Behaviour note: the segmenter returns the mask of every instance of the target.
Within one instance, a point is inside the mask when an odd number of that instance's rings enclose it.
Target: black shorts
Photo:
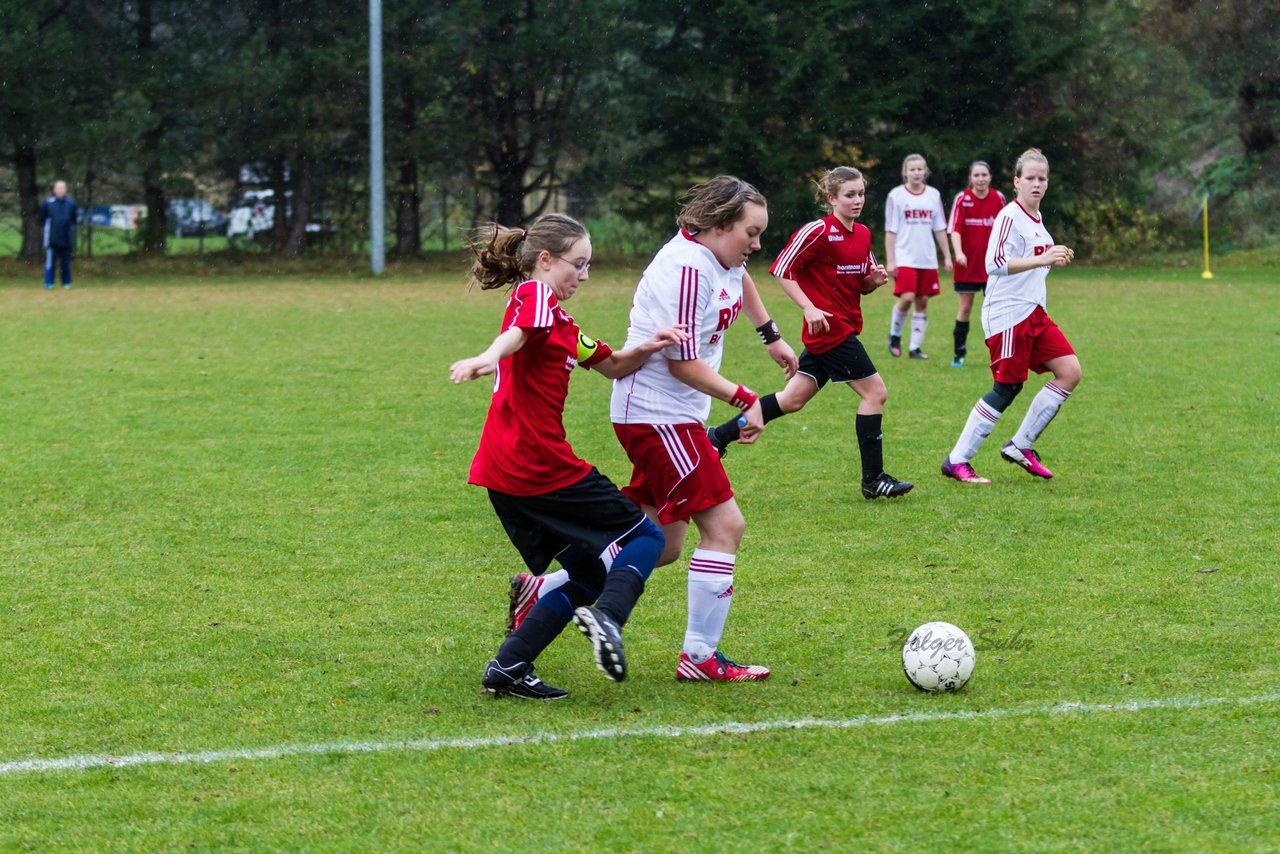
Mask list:
[[[490,500],[512,543],[520,553],[531,572],[541,575],[562,551],[571,546],[579,546],[594,554],[601,554],[613,543],[626,535],[646,518],[641,510],[632,502],[606,477],[593,468],[589,474],[574,484],[553,492],[534,496],[516,496],[488,489]]]
[[[820,389],[829,381],[841,383],[865,379],[878,373],[864,347],[856,336],[852,334],[832,349],[816,355],[805,348],[799,359],[798,373],[812,377]]]
[[[960,293],[975,294],[981,292],[985,294],[986,282],[975,283],[955,281],[954,284],[954,289],[956,293]]]

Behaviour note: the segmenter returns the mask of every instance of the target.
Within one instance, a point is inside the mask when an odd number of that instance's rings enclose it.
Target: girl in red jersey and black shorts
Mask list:
[[[1007,202],[998,190],[992,192],[990,167],[984,160],[973,161],[969,169],[969,187],[955,197],[948,222],[948,231],[954,252],[954,288],[959,299],[955,327],[953,332],[954,348],[952,367],[962,367],[967,353],[967,338],[970,326],[970,318],[975,294],[985,289],[988,278],[985,265],[986,252],[994,221]]]
[[[496,696],[509,695],[531,699],[561,699],[566,691],[546,685],[533,675],[533,661],[572,619],[593,644],[597,664],[613,681],[621,681],[627,672],[620,633],[664,547],[664,535],[613,483],[574,453],[566,438],[562,415],[571,371],[581,365],[612,379],[627,375],[659,349],[678,345],[688,337],[679,328],[665,327],[631,348],[614,352],[608,345],[585,336],[562,306],[587,278],[592,246],[585,228],[569,217],[553,213],[539,218],[525,231],[488,225],[473,242],[473,278],[484,289],[513,285],[499,334],[483,353],[450,366],[455,384],[493,374],[493,396],[468,482],[487,488],[491,502],[508,535],[531,571],[539,575],[556,559],[567,570],[567,583],[540,599],[483,670],[482,686]],[[600,558],[606,551],[614,556],[608,570]]]
[[[914,485],[895,479],[883,469],[881,423],[888,390],[858,337],[863,327],[860,299],[888,281],[886,269],[875,261],[869,229],[855,221],[865,205],[866,181],[859,169],[837,166],[817,182],[817,199],[827,205],[830,214],[799,229],[776,260],[771,272],[804,313],[803,343],[798,372],[781,392],[759,398],[765,423],[803,408],[828,381],[847,384],[860,397],[854,425],[861,458],[861,490],[866,499],[906,494]],[[740,434],[736,419],[709,430],[713,445],[722,453]]]
[[[996,218],[985,261],[989,282],[981,313],[994,381],[993,388],[976,402],[953,450],[942,460],[942,475],[965,483],[986,484],[991,481],[976,474],[970,463],[1032,371],[1054,375],[1034,397],[1017,433],[1001,448],[1001,457],[1039,478],[1053,478],[1032,446],[1082,379],[1080,362],[1066,336],[1046,312],[1046,279],[1051,268],[1067,266],[1075,257],[1072,248],[1054,243],[1043,221],[1040,208],[1049,183],[1049,165],[1046,157],[1034,147],[1023,153],[1016,162],[1014,182],[1016,197]]]

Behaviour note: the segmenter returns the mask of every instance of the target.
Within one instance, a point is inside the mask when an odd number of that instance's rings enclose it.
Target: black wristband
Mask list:
[[[776,342],[782,338],[779,328],[775,321],[771,319],[755,329],[761,337],[762,342],[766,345]]]

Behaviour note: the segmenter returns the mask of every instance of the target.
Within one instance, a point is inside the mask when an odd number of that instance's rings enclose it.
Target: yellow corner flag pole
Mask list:
[[[1207,191],[1204,197],[1203,212],[1203,229],[1204,251],[1204,269],[1202,273],[1202,279],[1213,279],[1214,276],[1210,269],[1209,254],[1208,210],[1209,204],[1209,195]]]

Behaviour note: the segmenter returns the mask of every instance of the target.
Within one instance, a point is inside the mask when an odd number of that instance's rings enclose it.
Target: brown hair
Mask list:
[[[722,175],[691,188],[683,198],[683,203],[677,218],[677,225],[693,234],[713,228],[727,228],[742,218],[745,206],[750,203],[763,206],[767,204],[765,197],[751,184],[733,176]]]
[[[932,174],[928,167],[926,158],[922,155],[918,153],[911,153],[905,157],[902,164],[901,175],[904,182],[907,180],[907,167],[909,163],[915,160],[919,160],[925,164],[925,173],[924,178],[926,179]]]
[[[972,172],[979,166],[987,169],[988,173],[991,174],[991,167],[985,160],[975,160],[969,165],[968,172],[969,176],[968,183],[969,188],[972,189],[973,184],[972,177]]]
[[[1014,175],[1020,178],[1022,174],[1023,167],[1026,162],[1032,161],[1043,162],[1048,169],[1048,161],[1046,156],[1037,148],[1032,147],[1026,150],[1019,156],[1015,164]]]
[[[840,188],[844,183],[856,180],[862,180],[865,188],[867,182],[865,177],[861,171],[852,167],[840,166],[832,169],[814,181],[816,201],[830,209],[828,198],[837,195]]]
[[[553,213],[538,217],[527,229],[508,228],[491,222],[474,229],[468,242],[473,255],[470,285],[479,284],[482,289],[494,289],[523,280],[533,269],[539,255],[544,250],[553,255],[561,255],[569,250],[575,242],[588,234],[586,228],[576,220],[564,214]]]

